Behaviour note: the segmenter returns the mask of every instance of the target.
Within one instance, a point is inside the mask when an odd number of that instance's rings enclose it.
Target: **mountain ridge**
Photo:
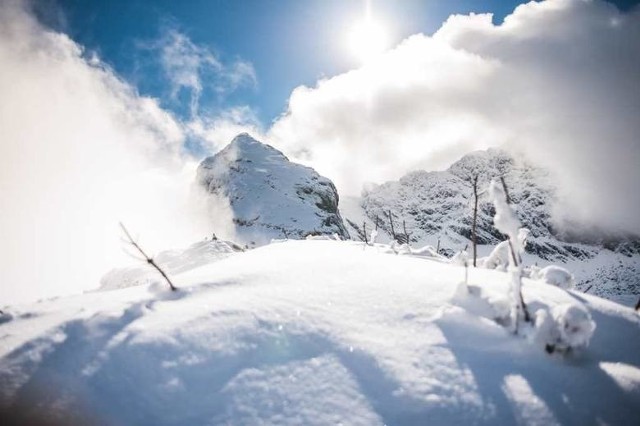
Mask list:
[[[577,277],[578,288],[585,289],[593,285],[591,291],[602,296],[617,296],[640,293],[640,242],[631,238],[606,241],[580,240],[563,232],[553,219],[553,208],[558,191],[550,172],[528,162],[523,158],[498,149],[468,153],[444,171],[413,171],[394,181],[368,187],[357,202],[353,202],[345,216],[352,235],[360,235],[363,222],[371,230],[377,222],[380,231],[392,240],[392,233],[403,234],[405,226],[411,245],[425,245],[440,246],[441,253],[450,256],[467,247],[470,253],[473,203],[472,177],[479,175],[479,195],[477,226],[477,238],[480,256],[487,255],[491,248],[506,238],[493,227],[494,207],[484,192],[491,178],[504,177],[513,207],[522,224],[532,232],[527,243],[527,259],[530,263],[567,265]],[[391,230],[390,213],[396,229]]]

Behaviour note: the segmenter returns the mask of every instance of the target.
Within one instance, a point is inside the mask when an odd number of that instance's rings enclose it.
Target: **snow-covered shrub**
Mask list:
[[[546,349],[548,353],[553,351],[559,340],[559,332],[556,324],[552,317],[546,309],[540,309],[535,313],[534,328],[531,338],[536,345]]]
[[[511,278],[511,285],[510,289],[512,304],[511,322],[512,330],[517,334],[519,323],[523,320],[526,322],[530,321],[529,315],[523,299],[521,290],[522,282],[521,278],[523,268],[520,259],[520,255],[524,249],[529,230],[520,229],[520,222],[514,211],[507,202],[505,191],[495,179],[491,181],[489,188],[490,196],[494,204],[496,211],[494,218],[494,225],[501,232],[509,237],[508,244],[509,252],[508,261]]]
[[[536,271],[532,271],[531,276],[532,279],[538,279],[555,286],[565,289],[569,289],[573,288],[575,284],[575,280],[572,274],[566,269],[559,266],[551,265]]]
[[[503,241],[496,246],[488,256],[480,259],[479,258],[478,265],[487,269],[494,269],[505,270],[509,263],[510,250],[508,241]]]
[[[415,249],[412,248],[411,253],[414,256],[423,257],[427,257],[441,259],[447,259],[443,256],[439,254],[438,255],[436,248],[430,245],[425,245],[425,246]]]
[[[503,241],[496,246],[488,256],[480,259],[479,265],[487,269],[498,269],[505,270],[509,264],[511,255],[509,245],[509,241]],[[521,255],[524,253],[524,249],[526,245],[527,239],[530,234],[529,228],[520,228],[517,235],[517,239],[520,244],[518,253]]]
[[[569,303],[555,306],[552,311],[552,315],[558,327],[560,334],[561,342],[572,348],[577,348],[587,346],[594,332],[596,325],[588,311],[583,305],[574,303]]]
[[[391,249],[397,254],[400,255],[408,255],[412,254],[412,250],[410,246],[407,244],[400,244],[395,241],[392,241],[390,245]]]
[[[529,278],[532,279],[538,279],[538,274],[541,269],[539,266],[535,265],[531,265],[529,266],[525,266],[523,269],[523,277]]]
[[[466,250],[463,250],[458,252],[451,257],[449,261],[452,264],[462,266],[467,266],[468,262],[469,256]]]
[[[546,349],[548,353],[557,352],[565,352],[586,347],[593,335],[596,325],[588,311],[582,304],[572,303],[566,303],[554,307],[550,313],[542,309],[536,312],[534,340]]]
[[[376,238],[377,240],[378,233],[377,229],[374,229],[371,231],[369,243],[370,244],[372,245],[376,243]]]

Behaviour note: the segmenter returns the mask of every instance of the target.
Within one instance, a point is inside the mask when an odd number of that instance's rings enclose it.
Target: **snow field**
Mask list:
[[[237,254],[173,276],[179,292],[163,291],[162,282],[7,308],[13,318],[0,325],[0,408],[25,408],[25,415],[45,414],[62,419],[95,419],[108,424],[426,424],[616,424],[627,424],[640,413],[640,320],[634,311],[611,302],[526,279],[522,280],[524,297],[531,312],[551,312],[558,305],[581,303],[597,325],[588,347],[572,353],[550,355],[524,336],[516,336],[490,318],[493,311],[508,294],[509,275],[500,271],[468,269],[469,295],[459,295],[466,268],[425,259],[385,253],[383,247],[328,240],[286,241]]]

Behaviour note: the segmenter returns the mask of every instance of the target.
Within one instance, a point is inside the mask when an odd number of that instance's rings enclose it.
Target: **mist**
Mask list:
[[[334,180],[342,194],[359,194],[364,183],[396,179],[415,169],[442,170],[470,151],[493,146],[524,153],[530,161],[549,169],[556,177],[559,198],[553,216],[563,230],[580,234],[621,235],[640,235],[640,191],[636,190],[640,177],[640,83],[640,10],[636,8],[624,14],[605,1],[549,0],[521,5],[498,26],[489,14],[451,16],[434,35],[414,34],[390,51],[356,70],[317,82],[316,87],[297,87],[290,97],[287,112],[271,128],[269,136],[275,145]]]
[[[212,233],[211,219],[193,191],[196,161],[183,151],[185,133],[181,124],[159,106],[156,100],[139,96],[134,89],[120,79],[94,55],[90,55],[65,35],[44,28],[36,21],[23,2],[3,2],[0,6],[0,120],[0,233],[3,243],[0,247],[2,278],[0,303],[4,304],[84,291],[98,286],[100,277],[112,267],[136,262],[124,253],[118,224],[121,220],[149,252],[190,244]]]

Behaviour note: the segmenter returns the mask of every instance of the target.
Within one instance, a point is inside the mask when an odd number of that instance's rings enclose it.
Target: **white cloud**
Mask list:
[[[202,212],[195,210],[189,192],[193,181],[195,162],[183,154],[184,126],[159,107],[155,100],[138,96],[133,89],[119,79],[95,57],[85,61],[81,48],[65,35],[45,29],[38,24],[22,2],[3,2],[0,6],[0,232],[2,239],[0,246],[0,299],[3,303],[75,292],[96,287],[102,274],[114,266],[132,261],[123,254],[118,221],[123,220],[133,232],[139,234],[143,245],[150,251],[191,243],[211,233],[210,224]]]
[[[203,146],[207,154],[212,154],[218,151],[224,147],[236,136],[241,133],[246,132],[251,134],[258,139],[265,139],[260,121],[253,110],[247,106],[229,108],[222,111],[217,115],[213,117],[200,116],[196,117],[187,124],[187,128],[190,134],[197,138]]]
[[[199,112],[199,103],[204,89],[208,87],[215,92],[218,96],[223,97],[241,87],[256,87],[257,79],[253,65],[249,62],[238,59],[228,64],[222,62],[218,56],[207,47],[196,44],[185,34],[174,28],[167,28],[160,39],[153,43],[140,43],[140,47],[159,52],[160,63],[171,85],[171,96],[175,101],[182,90],[188,91],[190,100],[190,110],[193,117],[197,116]]]
[[[291,95],[287,114],[275,123],[268,136],[273,142],[335,180],[340,190],[357,193],[364,182],[393,179],[415,168],[442,168],[470,150],[500,145],[523,151],[558,174],[562,192],[557,217],[581,226],[598,227],[607,232],[632,232],[640,235],[640,192],[636,189],[640,178],[640,90],[640,10],[622,14],[614,6],[599,0],[549,0],[521,5],[498,26],[492,24],[490,15],[452,16],[434,36],[414,35],[373,63],[368,63],[360,69],[319,82],[315,88],[299,87]]]

